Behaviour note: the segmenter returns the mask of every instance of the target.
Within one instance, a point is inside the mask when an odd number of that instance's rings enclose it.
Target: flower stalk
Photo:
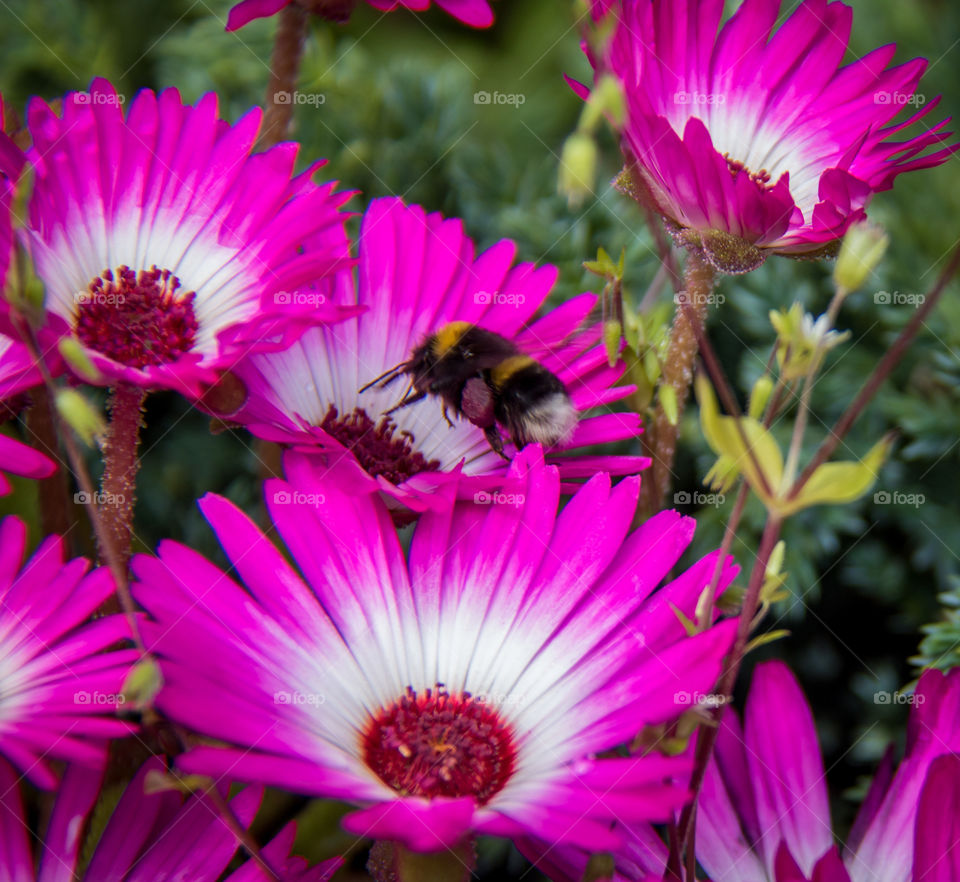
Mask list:
[[[143,406],[146,396],[146,389],[130,384],[119,383],[112,391],[109,407],[110,419],[104,447],[104,469],[99,509],[110,544],[119,557],[121,564],[125,569],[131,553],[136,481],[138,466],[139,433],[143,423]],[[107,551],[101,538],[99,544],[101,560],[107,560]]]
[[[690,251],[684,273],[684,286],[671,331],[667,355],[664,361],[656,412],[648,446],[648,453],[653,459],[649,479],[643,482],[639,510],[648,517],[661,508],[670,487],[680,421],[693,378],[693,370],[698,350],[698,340],[705,323],[707,305],[715,280],[715,269],[696,252]],[[664,403],[665,398],[674,400],[669,412]],[[665,397],[665,389],[670,390]]]
[[[308,11],[297,2],[287,4],[280,12],[270,66],[270,75],[265,97],[265,111],[258,145],[259,149],[266,149],[283,141],[288,134],[292,120],[294,103],[293,96],[298,83],[300,66],[307,33]]]

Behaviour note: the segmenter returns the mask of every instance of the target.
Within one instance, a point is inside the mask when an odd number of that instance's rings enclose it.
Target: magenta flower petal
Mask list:
[[[440,401],[431,397],[383,417],[402,394],[402,382],[358,392],[361,387],[407,359],[424,338],[451,321],[466,321],[508,337],[562,380],[579,412],[588,412],[625,398],[633,387],[618,385],[626,365],[609,366],[598,326],[576,335],[597,299],[584,293],[534,321],[533,315],[545,301],[558,273],[554,266],[514,265],[516,245],[504,240],[478,256],[459,220],[445,219],[394,198],[374,199],[364,216],[359,238],[357,279],[344,272],[323,290],[332,303],[369,307],[357,319],[309,330],[287,351],[245,357],[234,370],[249,392],[244,407],[228,419],[246,425],[254,434],[321,454],[329,468],[354,458],[376,481],[393,506],[419,511],[445,504],[444,486],[455,482],[465,498],[497,488],[506,477],[507,463],[492,450],[481,429],[462,418],[449,427]],[[607,413],[582,419],[570,440],[550,453],[549,461],[559,466],[565,481],[591,476],[601,467],[612,474],[631,474],[650,464],[646,457],[581,458],[580,447],[635,438],[642,432],[637,415]]]
[[[493,24],[494,16],[487,0],[436,0],[437,6],[464,23],[477,28],[486,28]],[[289,4],[292,0],[243,0],[230,9],[226,31],[233,31],[245,25],[254,19],[272,16]],[[430,7],[430,0],[366,0],[370,5],[380,10],[389,11],[401,8],[413,11],[423,11]]]
[[[232,126],[218,118],[216,96],[207,94],[196,106],[183,105],[176,90],[138,92],[124,117],[121,99],[107,80],[97,79],[88,93],[72,93],[64,99],[62,117],[37,98],[28,105],[28,120],[34,143],[28,157],[37,170],[26,239],[47,292],[48,323],[43,338],[52,348],[59,334],[75,333],[109,383],[124,381],[147,387],[170,387],[195,396],[242,352],[284,347],[308,324],[337,319],[353,313],[294,292],[343,266],[347,243],[340,207],[349,194],[335,192],[332,184],[314,185],[310,177],[318,166],[292,177],[297,146],[289,143],[251,156],[261,111],[253,110]],[[318,244],[303,251],[301,244],[309,236]]]
[[[820,858],[834,844],[823,764],[810,707],[792,673],[781,662],[773,661],[757,665],[747,702],[742,735],[738,721],[728,712],[709,766],[699,805],[698,859],[714,878],[775,878],[775,864],[786,865],[787,859],[777,854],[783,852],[809,877]]]
[[[0,751],[37,786],[51,789],[57,782],[48,762],[57,758],[89,765],[100,762],[107,738],[127,736],[133,727],[112,715],[123,702],[122,685],[138,655],[135,650],[109,649],[130,636],[126,619],[121,615],[107,616],[85,624],[87,618],[113,591],[113,584],[106,567],[86,574],[88,563],[80,558],[65,564],[60,537],[49,537],[21,569],[26,546],[26,526],[11,516],[0,523],[0,654],[3,658],[2,695],[0,702]]]
[[[913,879],[928,882],[952,882],[960,877],[960,755],[946,754],[937,758],[931,765],[919,801],[916,824],[916,844],[913,867]]]
[[[0,96],[0,291],[5,284],[8,270],[12,259],[14,242],[13,229],[12,206],[15,193],[16,184],[26,159],[22,152],[4,132],[4,113],[2,99]]]
[[[779,841],[784,842],[804,872],[810,874],[817,861],[833,843],[825,773],[812,714],[801,689],[789,669],[783,663],[772,661],[757,666],[745,714],[745,738],[749,747],[746,758],[755,793],[757,820],[761,834],[759,846],[767,867],[771,868]]]
[[[746,0],[721,27],[723,4],[717,0],[646,0],[621,4],[593,1],[594,21],[612,8],[617,21],[612,39],[601,57],[590,57],[598,73],[611,72],[623,82],[628,107],[622,143],[642,197],[674,223],[702,235],[729,234],[756,248],[760,261],[766,253],[797,254],[816,251],[842,236],[851,223],[862,218],[872,194],[890,188],[899,173],[941,164],[959,148],[942,129],[946,121],[931,126],[926,120],[938,101],[926,105],[916,89],[927,62],[919,59],[888,69],[895,47],[885,47],[843,66],[852,24],[852,10],[840,2],[805,0],[777,27],[782,0]],[[894,138],[905,126],[924,121],[925,131],[902,142]],[[907,120],[895,121],[907,104],[922,107]]]
[[[151,615],[141,631],[160,662],[165,682],[157,704],[171,718],[229,746],[199,746],[177,760],[183,771],[262,782],[309,794],[343,799],[361,808],[346,821],[348,829],[430,851],[452,845],[471,832],[535,838],[585,847],[611,847],[622,838],[609,830],[611,821],[665,820],[687,797],[679,779],[690,772],[688,759],[595,757],[631,737],[645,722],[677,716],[684,708],[677,690],[711,690],[733,639],[735,622],[725,622],[693,638],[660,618],[655,588],[690,540],[691,523],[668,512],[630,533],[639,480],[627,479],[613,487],[605,473],[588,480],[559,514],[560,474],[533,445],[517,455],[503,484],[504,501],[481,505],[449,502],[421,516],[405,556],[388,511],[374,487],[359,490],[348,473],[319,469],[309,456],[286,454],[287,481],[268,481],[265,491],[270,515],[292,563],[230,502],[209,494],[201,505],[240,581],[235,581],[193,551],[170,541],[160,545],[157,558],[136,556],[134,594]],[[713,563],[663,589],[682,609],[711,579]]]
[[[145,791],[146,776],[166,770],[160,758],[148,759],[127,786],[100,837],[85,870],[77,872],[77,863],[88,818],[100,794],[104,768],[67,767],[41,848],[39,866],[36,872],[27,836],[30,826],[22,808],[18,781],[12,769],[0,760],[1,801],[5,810],[0,821],[0,876],[18,882],[151,882],[162,879],[183,879],[192,882],[217,882],[239,846],[234,834],[220,815],[214,803],[205,795],[194,795],[186,799],[173,789],[150,794]],[[338,857],[308,870],[304,859],[288,856],[295,830],[291,823],[260,851],[282,882],[327,882],[342,862]],[[260,804],[264,789],[250,786],[230,800],[230,807],[240,824],[248,827]],[[231,882],[261,882],[264,873],[250,860],[225,878]]]

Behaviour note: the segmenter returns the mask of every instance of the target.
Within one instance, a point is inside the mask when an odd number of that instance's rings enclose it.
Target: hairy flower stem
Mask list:
[[[129,591],[126,566],[106,528],[98,506],[91,505],[88,509],[95,534],[104,559],[111,572],[121,607],[130,625],[132,638],[137,648],[146,656],[146,651],[140,635],[136,609]],[[65,449],[70,466],[80,490],[89,499],[94,498],[95,494],[93,483],[72,431],[54,408],[53,416],[57,433]],[[17,322],[20,337],[27,347],[42,376],[45,387],[51,400],[55,400],[57,388],[42,356],[39,345],[30,326],[23,320]]]
[[[104,447],[104,471],[102,479],[102,491],[98,507],[111,545],[125,570],[132,550],[133,520],[140,429],[143,424],[143,406],[147,391],[135,385],[120,383],[112,391],[109,406],[111,415]],[[107,552],[101,539],[99,545],[101,561],[107,560]]]
[[[56,534],[67,538],[75,521],[67,475],[61,465],[60,445],[58,440],[52,399],[44,385],[40,385],[31,392],[33,404],[26,413],[27,428],[40,450],[57,462],[57,470],[50,477],[38,480],[41,528],[44,535]]]
[[[680,420],[693,377],[693,369],[698,350],[697,340],[704,325],[708,299],[714,284],[715,270],[704,260],[691,250],[685,268],[682,301],[676,310],[666,357],[663,367],[654,422],[647,445],[649,453],[653,460],[648,479],[642,482],[639,509],[647,518],[660,509],[670,488]],[[662,396],[664,387],[672,388],[676,402],[676,421],[671,421],[664,408]]]
[[[258,144],[261,149],[266,149],[283,141],[288,133],[293,116],[294,100],[307,30],[308,12],[299,2],[291,2],[280,11],[270,66],[270,75],[266,92],[263,124]]]
[[[745,653],[751,630],[758,607],[760,595],[769,561],[780,535],[782,518],[769,514],[740,612],[734,645],[725,662],[717,690],[718,694],[730,699]],[[719,730],[718,726],[704,726],[699,730],[694,768],[689,787],[694,799],[686,806],[681,814],[679,824],[680,840],[686,842],[688,850],[694,847],[693,807],[700,791],[709,758],[712,752]]]

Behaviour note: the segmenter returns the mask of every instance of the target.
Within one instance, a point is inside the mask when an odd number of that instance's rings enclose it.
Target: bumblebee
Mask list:
[[[504,427],[517,450],[534,441],[549,446],[568,440],[577,425],[578,415],[567,389],[557,376],[520,350],[513,342],[498,334],[464,321],[447,323],[416,347],[408,360],[392,368],[363,387],[362,392],[378,383],[384,388],[402,375],[409,376],[409,385],[401,399],[387,414],[430,396],[440,397],[444,415],[451,427],[450,410],[482,429],[492,449],[502,457],[504,442],[499,427]]]

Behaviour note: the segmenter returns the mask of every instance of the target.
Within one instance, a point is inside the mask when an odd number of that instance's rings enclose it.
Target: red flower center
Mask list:
[[[78,295],[77,336],[88,347],[122,364],[136,368],[173,362],[194,345],[198,325],[193,308],[195,293],[177,293],[180,281],[167,270],[152,269],[136,272],[122,265],[116,271],[106,270],[90,284],[87,291]]]
[[[743,171],[747,173],[751,180],[759,186],[763,190],[773,188],[769,171],[762,169],[758,172],[751,171],[743,162],[733,159],[728,155],[724,154],[729,169],[732,176],[736,177],[739,172]]]
[[[413,435],[408,432],[397,432],[397,427],[389,417],[383,417],[377,425],[361,408],[355,408],[351,414],[340,417],[335,406],[331,405],[319,427],[353,452],[360,464],[367,473],[374,476],[381,475],[396,486],[419,472],[439,469],[441,463],[437,460],[428,460],[413,447]]]
[[[465,693],[459,696],[450,696],[439,684],[435,690],[427,689],[419,695],[411,689],[395,703],[371,720],[363,739],[364,761],[392,789],[404,794],[430,798],[438,796],[452,797],[471,796],[483,805],[504,787],[514,770],[515,752],[510,729],[493,708]]]

